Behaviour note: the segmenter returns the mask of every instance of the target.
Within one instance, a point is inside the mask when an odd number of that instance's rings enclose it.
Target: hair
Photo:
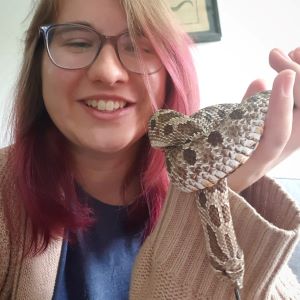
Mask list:
[[[4,197],[12,197],[15,192],[20,203],[25,210],[31,226],[31,240],[28,247],[28,253],[35,255],[47,248],[51,240],[62,236],[64,227],[74,233],[79,229],[85,229],[94,222],[91,210],[80,202],[77,195],[76,186],[72,171],[72,164],[67,145],[67,140],[54,125],[46,110],[43,102],[42,89],[41,66],[44,47],[38,32],[39,26],[54,22],[59,12],[59,0],[40,0],[36,6],[32,20],[26,34],[23,62],[16,88],[15,100],[13,112],[13,143],[9,150],[9,154],[7,163],[9,172],[4,185]],[[133,37],[141,31],[149,38],[168,73],[167,88],[165,107],[171,108],[186,114],[190,114],[197,109],[199,100],[197,78],[190,51],[191,39],[174,20],[168,7],[162,0],[120,0],[126,13],[129,31]],[[134,222],[141,217],[144,228],[144,237],[150,234],[158,218],[169,184],[162,151],[151,148],[146,135],[142,143],[142,148],[133,168],[139,172],[140,182],[142,193],[132,208],[130,215]],[[8,221],[9,230],[15,230],[12,221]],[[12,192],[12,185],[16,191]]]

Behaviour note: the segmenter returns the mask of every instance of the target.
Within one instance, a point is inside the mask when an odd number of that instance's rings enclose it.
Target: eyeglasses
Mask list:
[[[89,26],[78,24],[54,24],[56,25],[41,26],[39,31],[43,34],[46,47],[50,60],[58,67],[72,70],[86,68],[93,64],[105,43],[110,42],[113,46],[122,65],[129,71],[140,74],[152,74],[158,72],[162,66],[162,62],[155,52],[150,42],[145,36],[141,35],[137,36],[136,42],[134,44],[127,31],[115,36],[106,36],[99,33]]]

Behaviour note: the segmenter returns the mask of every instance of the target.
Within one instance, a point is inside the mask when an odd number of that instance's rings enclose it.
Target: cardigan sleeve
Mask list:
[[[252,295],[253,299],[259,299],[259,294],[264,299],[297,299],[293,294],[296,290],[299,292],[300,288],[294,276],[288,276],[292,273],[287,271],[287,263],[299,239],[300,221],[300,212],[294,201],[283,190],[278,184],[268,177],[264,177],[241,193],[243,198],[232,192],[231,203],[231,208],[233,211],[233,221],[238,240],[245,254],[245,285],[243,291],[247,296]],[[286,295],[290,293],[289,297],[274,297],[274,291],[280,289],[281,293]],[[292,284],[293,289],[284,288]],[[238,212],[241,217],[236,214]]]
[[[175,187],[171,186],[168,193],[164,207],[155,229],[145,241],[136,260],[133,272],[130,296],[130,300],[148,299],[234,299],[233,289],[229,281],[215,273],[210,266],[206,253],[204,238],[204,234],[198,213],[194,193],[189,194],[178,191]],[[297,242],[299,235],[300,217],[299,210],[293,201],[282,190],[278,185],[268,178],[264,178],[243,192],[244,198],[233,192],[229,192],[232,217],[238,241],[244,252],[245,260],[245,269],[244,286],[241,297],[246,300],[261,299],[297,299],[296,294],[300,290],[299,285],[290,272],[283,273],[286,268],[286,263]],[[292,285],[293,291],[288,289]]]

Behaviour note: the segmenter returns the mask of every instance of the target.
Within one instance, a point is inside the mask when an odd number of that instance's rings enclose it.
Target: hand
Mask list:
[[[239,192],[248,187],[264,175],[276,165],[294,151],[300,147],[300,47],[295,50],[290,52],[288,56],[278,49],[274,49],[270,52],[269,61],[272,68],[278,72],[273,84],[271,97],[268,112],[266,118],[264,132],[260,142],[256,149],[246,163],[244,164],[228,177],[228,184],[234,191]],[[248,88],[244,98],[246,98],[258,92],[266,89],[265,84],[260,80],[255,80]]]

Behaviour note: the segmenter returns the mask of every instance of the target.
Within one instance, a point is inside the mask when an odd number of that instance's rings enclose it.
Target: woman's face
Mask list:
[[[147,129],[147,122],[154,111],[144,83],[143,76],[129,71],[123,67],[111,43],[106,43],[95,61],[89,68],[76,70],[66,70],[53,65],[45,51],[43,56],[42,67],[42,83],[44,103],[51,118],[57,127],[71,143],[75,147],[84,150],[90,150],[102,153],[114,153],[131,147],[144,135]],[[68,1],[61,1],[60,11],[56,23],[81,23],[88,24],[103,35],[112,36],[119,34],[127,29],[126,16],[118,0],[76,0]],[[157,106],[162,108],[165,98],[166,70],[162,67],[158,72],[149,76],[150,84]],[[116,103],[126,103],[124,108],[115,109],[119,105]],[[99,104],[99,109],[91,107],[91,103]],[[113,111],[106,111],[110,107],[114,107]]]

